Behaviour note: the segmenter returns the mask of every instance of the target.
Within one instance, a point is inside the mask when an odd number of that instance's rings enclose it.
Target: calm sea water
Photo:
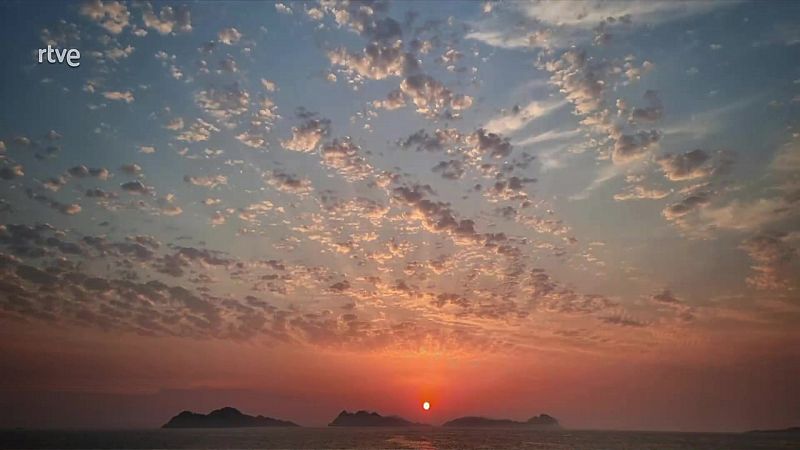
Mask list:
[[[348,449],[512,449],[563,450],[567,449],[608,450],[679,450],[800,449],[800,437],[792,436],[740,434],[591,431],[540,431],[513,429],[375,428],[303,428],[279,429],[250,429],[105,431],[34,431],[24,430],[0,431],[0,448],[6,449]]]

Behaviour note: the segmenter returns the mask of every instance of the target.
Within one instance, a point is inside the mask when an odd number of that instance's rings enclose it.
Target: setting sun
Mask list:
[[[428,401],[424,401],[422,405],[423,409],[427,411],[428,410],[429,410],[431,406],[429,402]]]

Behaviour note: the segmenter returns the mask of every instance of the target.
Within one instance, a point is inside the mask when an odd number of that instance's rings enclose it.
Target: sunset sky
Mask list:
[[[186,408],[204,413],[225,405],[306,425],[324,426],[343,409],[368,409],[435,424],[466,414],[521,419],[548,412],[570,428],[723,430],[800,426],[800,2],[481,2],[475,1],[341,2],[4,2],[0,7],[0,427],[155,427]],[[48,46],[81,50],[80,67],[37,63],[35,50]]]

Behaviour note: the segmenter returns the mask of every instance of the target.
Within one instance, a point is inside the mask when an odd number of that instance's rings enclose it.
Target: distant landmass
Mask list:
[[[162,428],[226,428],[249,427],[296,427],[300,426],[292,422],[261,416],[252,416],[245,414],[234,408],[230,407],[226,407],[212,411],[206,415],[189,411],[184,411],[170,419]]]
[[[398,427],[421,426],[428,426],[430,425],[412,422],[397,416],[389,416],[385,417],[375,412],[370,412],[362,410],[353,413],[343,410],[328,426],[361,427]]]
[[[748,431],[748,433],[776,433],[791,434],[795,434],[800,435],[800,426],[795,427],[791,427],[783,429],[756,430]]]
[[[447,422],[442,425],[445,427],[526,427],[541,429],[560,429],[561,427],[557,419],[546,414],[542,414],[538,416],[535,416],[524,422],[516,421],[508,419],[496,419],[481,417],[475,417],[471,416],[458,418]]]

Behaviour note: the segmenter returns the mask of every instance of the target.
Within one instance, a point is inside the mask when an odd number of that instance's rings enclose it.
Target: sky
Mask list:
[[[156,427],[184,409],[206,412],[223,406],[323,427],[343,409],[368,409],[435,424],[466,414],[523,420],[545,412],[574,428],[736,431],[800,425],[800,2],[483,2],[471,1],[357,2],[93,2],[3,1],[0,9],[0,427]],[[79,49],[80,67],[37,62],[37,48]]]

